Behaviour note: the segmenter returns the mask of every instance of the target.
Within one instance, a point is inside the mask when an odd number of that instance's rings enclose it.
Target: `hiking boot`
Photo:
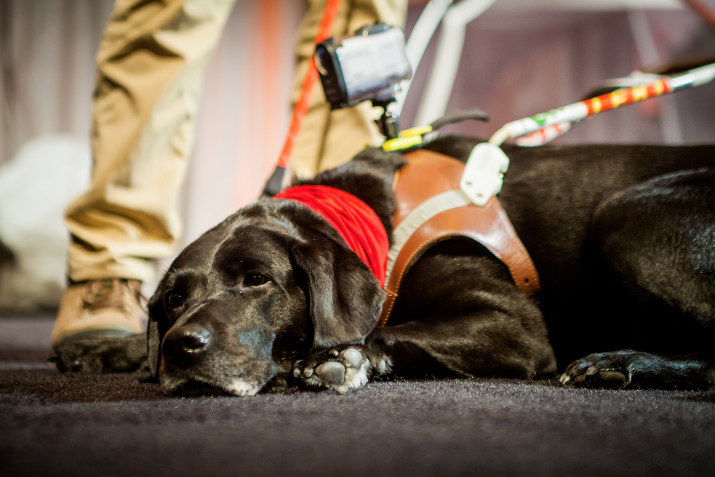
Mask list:
[[[50,359],[55,362],[59,371],[80,371],[97,373],[133,371],[141,365],[146,355],[146,340],[144,320],[146,314],[140,281],[113,278],[71,284],[65,291],[54,327],[51,340],[54,354]]]

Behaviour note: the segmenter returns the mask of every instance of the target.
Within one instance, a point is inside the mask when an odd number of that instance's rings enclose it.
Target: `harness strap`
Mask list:
[[[407,242],[415,233],[418,228],[432,218],[437,215],[448,210],[468,205],[471,203],[461,191],[457,190],[451,190],[443,193],[427,200],[411,212],[393,231],[393,243],[388,254],[388,260],[386,276],[386,281],[389,281],[392,270],[399,255]]]
[[[497,198],[493,196],[483,208],[475,205],[460,191],[459,186],[464,164],[456,159],[426,150],[417,150],[404,155],[409,162],[396,173],[394,187],[397,199],[397,211],[393,219],[395,226],[392,246],[389,253],[387,275],[384,289],[387,295],[378,324],[383,327],[388,321],[403,279],[409,270],[428,249],[444,240],[460,237],[471,238],[484,246],[507,266],[514,282],[527,295],[534,295],[540,288],[538,275],[532,261]]]

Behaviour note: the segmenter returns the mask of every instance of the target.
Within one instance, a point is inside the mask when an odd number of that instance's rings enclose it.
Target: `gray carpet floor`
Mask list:
[[[371,383],[362,390],[347,395],[307,392],[282,395],[260,395],[248,398],[213,397],[181,398],[163,396],[143,373],[106,375],[60,374],[46,362],[52,315],[0,316],[0,476],[142,476],[146,475],[197,476],[247,475],[286,476],[446,476],[469,475],[506,476],[715,476],[715,392],[564,389],[550,382],[485,380],[400,381]]]

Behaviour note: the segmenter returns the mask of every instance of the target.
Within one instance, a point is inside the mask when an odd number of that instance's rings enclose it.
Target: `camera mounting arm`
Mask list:
[[[398,139],[400,130],[399,125],[399,117],[391,111],[389,106],[395,101],[395,97],[388,100],[372,100],[373,106],[380,107],[383,109],[381,117],[376,122],[381,133],[385,138],[385,140]]]

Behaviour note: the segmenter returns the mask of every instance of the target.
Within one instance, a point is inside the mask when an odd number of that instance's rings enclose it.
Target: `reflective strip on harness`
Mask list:
[[[452,190],[436,196],[424,202],[410,213],[393,231],[393,243],[388,254],[388,260],[386,278],[386,282],[389,282],[393,267],[398,256],[404,247],[407,241],[420,226],[435,216],[445,211],[471,204],[471,202],[461,190]]]

